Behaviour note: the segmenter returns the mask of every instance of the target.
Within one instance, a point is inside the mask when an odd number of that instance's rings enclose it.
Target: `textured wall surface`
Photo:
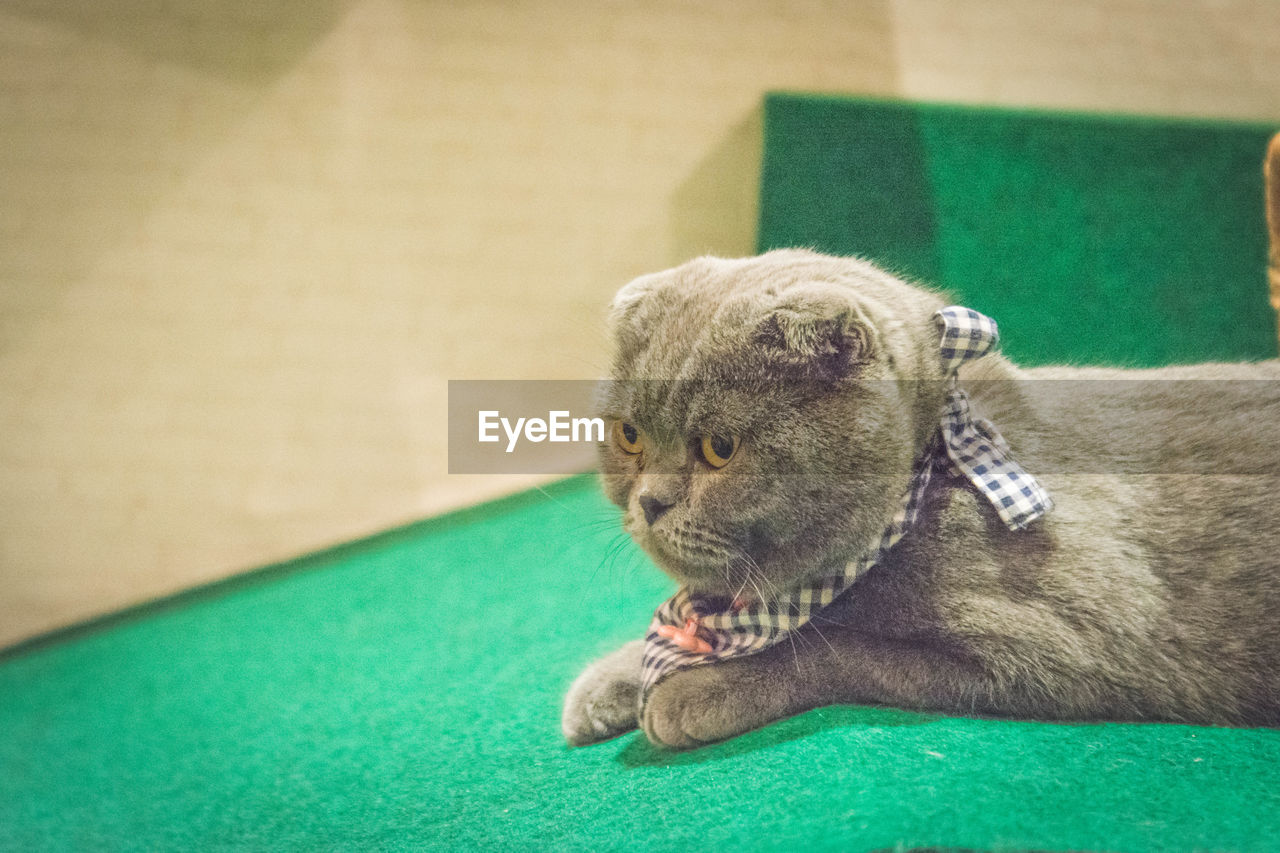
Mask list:
[[[601,315],[611,293],[629,278],[703,252],[746,254],[754,245],[760,95],[768,89],[806,89],[988,103],[1280,120],[1280,6],[1265,0],[1030,2],[899,0],[872,2],[415,2],[411,0],[314,0],[266,4],[245,0],[0,1],[0,643],[526,485],[530,478],[452,477],[446,474],[444,400],[448,378],[591,378],[603,370]]]

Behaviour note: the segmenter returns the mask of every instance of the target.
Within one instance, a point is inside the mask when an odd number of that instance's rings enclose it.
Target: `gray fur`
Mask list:
[[[633,640],[596,662],[573,683],[566,698],[562,727],[567,740],[574,745],[582,745],[621,734],[636,727],[639,680],[644,640]]]
[[[1247,397],[1223,404],[1220,383],[1205,383],[1203,399],[1192,383],[1112,383],[1104,379],[1280,379],[1280,362],[1182,367],[1139,372],[1092,368],[1020,369],[994,354],[961,370],[976,410],[993,420],[1021,462],[1052,493],[1057,509],[1025,532],[1009,532],[972,486],[952,479],[932,488],[919,525],[828,611],[786,641],[761,653],[677,672],[656,685],[637,721],[638,652],[634,643],[586,669],[565,700],[564,734],[577,745],[641,726],[653,742],[683,748],[721,739],[824,704],[853,702],[1047,719],[1163,720],[1232,725],[1280,726],[1280,381],[1247,384]],[[626,285],[613,304],[616,380],[605,413],[644,430],[646,452],[632,457],[607,441],[600,451],[605,492],[623,511],[624,527],[667,574],[704,594],[764,596],[840,565],[873,543],[904,492],[917,454],[936,427],[943,393],[933,312],[946,303],[941,295],[896,279],[863,261],[786,250],[744,260],[701,259]],[[1089,407],[1073,407],[1060,396],[1031,394],[1026,383],[985,379],[1093,379]],[[696,437],[709,431],[741,435],[742,446],[729,466],[713,471],[697,459]],[[645,495],[671,508],[649,525],[639,505]],[[1188,453],[1235,473],[1189,473]],[[1096,461],[1123,457],[1126,470],[1109,474]]]

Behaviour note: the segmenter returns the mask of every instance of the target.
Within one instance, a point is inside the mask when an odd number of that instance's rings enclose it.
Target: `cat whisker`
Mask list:
[[[610,545],[608,555],[612,565],[616,567],[620,557],[627,554],[627,560],[624,570],[628,572],[635,568],[636,552],[629,547],[632,543],[631,537],[624,532],[615,535]]]
[[[611,540],[601,560],[588,583],[589,588],[600,568],[607,564],[611,573],[616,569],[618,557],[626,550],[629,538],[625,533],[617,533]]]
[[[809,622],[807,623],[817,635],[829,648],[833,654],[837,653],[835,648],[818,626],[817,624],[817,620],[811,618]]]
[[[734,594],[732,599],[735,601],[739,600],[747,585],[748,577],[744,577],[742,583]],[[726,562],[725,572],[726,576],[726,583],[729,583],[729,572],[732,562],[730,560]]]
[[[618,517],[614,514],[584,519],[573,525],[569,529],[575,532],[586,530],[603,530],[612,528],[617,530],[618,524]]]
[[[589,590],[593,588],[601,569],[607,565],[612,569],[618,552],[621,546],[620,535],[614,537],[588,578],[586,583],[582,585],[578,602],[580,606],[584,602]]]
[[[748,570],[747,578],[751,583],[752,586],[755,590],[761,604],[765,604],[767,601],[762,590],[756,582],[750,570]]]
[[[756,578],[767,587],[770,596],[766,597],[763,590],[753,582],[762,602],[772,598],[780,598],[779,589],[775,583],[769,579],[767,575],[747,550],[738,549],[738,558],[746,562],[747,578]]]
[[[801,672],[801,668],[799,660],[798,650],[795,643],[795,639],[796,631],[787,631],[786,635],[790,641],[797,672]]]

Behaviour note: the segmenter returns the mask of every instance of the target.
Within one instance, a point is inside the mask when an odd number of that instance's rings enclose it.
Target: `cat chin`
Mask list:
[[[723,567],[724,561],[712,563],[700,563],[680,553],[677,546],[650,532],[642,537],[636,537],[641,546],[661,570],[682,585],[695,592],[713,594],[723,594],[726,583]]]
[[[751,606],[760,600],[749,581],[727,577],[722,563],[698,565],[686,560],[680,560],[650,547],[644,548],[661,570],[689,592],[691,596],[704,602],[703,607],[710,611]]]
[[[749,605],[760,600],[760,596],[787,589],[825,577],[839,571],[845,560],[831,558],[829,554],[806,570],[779,572],[777,566],[770,561],[768,573],[755,560],[760,558],[747,558],[755,570],[746,570],[739,560],[727,553],[714,559],[698,559],[698,555],[685,553],[679,543],[646,526],[639,531],[629,531],[636,542],[662,571],[691,593],[697,596]]]

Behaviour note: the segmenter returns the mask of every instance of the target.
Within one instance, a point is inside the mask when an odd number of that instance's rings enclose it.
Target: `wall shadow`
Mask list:
[[[701,255],[736,257],[754,254],[759,210],[759,192],[763,144],[763,109],[758,106],[732,126],[728,133],[678,188],[671,201],[670,230],[671,263],[676,264]]]
[[[91,41],[113,43],[156,64],[170,64],[247,83],[267,83],[289,68],[342,18],[350,0],[291,0],[265,3],[254,0],[172,0],[161,5],[147,0],[107,0],[95,3],[51,3],[46,0],[0,0],[0,12],[12,13],[72,31]],[[234,31],[238,37],[229,45],[228,31]]]
[[[139,0],[112,0],[100,3],[52,3],[33,0],[0,0],[0,50],[8,54],[11,71],[3,80],[0,119],[7,131],[0,143],[0,185],[5,188],[4,252],[0,256],[0,353],[19,349],[33,319],[44,317],[111,252],[122,245],[144,248],[135,235],[159,202],[255,110],[282,76],[299,63],[345,14],[351,0],[273,4],[187,0],[161,4]],[[140,268],[125,277],[140,283],[150,274],[145,254],[130,261]]]
[[[901,91],[895,16],[889,2],[860,3],[855,14],[831,28],[829,44],[815,49],[812,67],[770,68],[771,77],[764,80],[756,107],[736,121],[681,184],[671,198],[669,224],[669,262],[675,264],[705,254],[733,257],[752,255],[764,248],[761,217],[763,176],[769,144],[767,122],[770,93],[793,91],[855,95],[894,96]],[[819,57],[835,43],[840,44],[839,65],[827,67]],[[867,211],[870,222],[877,222],[885,215],[883,211]],[[813,140],[798,138],[787,141],[804,147]],[[818,239],[800,245],[818,244]]]

